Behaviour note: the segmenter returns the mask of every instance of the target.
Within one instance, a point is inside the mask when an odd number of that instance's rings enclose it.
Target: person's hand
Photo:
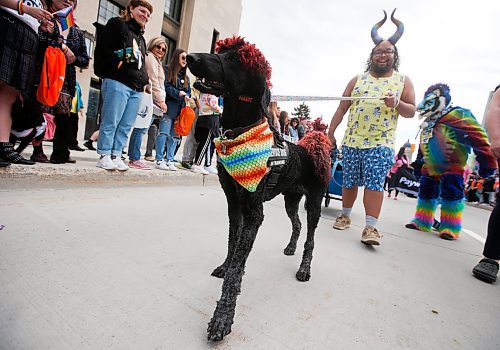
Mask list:
[[[160,101],[162,102],[157,103],[157,106],[161,109],[163,113],[166,113],[167,111],[167,106],[165,102],[164,101]]]
[[[51,13],[43,9],[27,5],[24,2],[22,6],[23,12],[40,21],[45,21],[49,20],[54,17]]]
[[[54,31],[54,23],[51,21],[47,20],[43,20],[40,24],[40,30],[44,32],[51,33],[55,32]]]
[[[75,62],[76,58],[76,57],[69,47],[66,46],[66,48],[67,48],[65,53],[67,64],[71,64]]]
[[[329,132],[328,137],[329,138],[332,145],[332,146],[335,145],[336,147],[336,140],[334,134],[332,133],[330,134]]]
[[[384,96],[383,95],[382,100],[384,100],[385,105],[390,108],[396,108],[399,104],[399,99],[395,93],[391,90],[388,90]]]
[[[182,97],[187,95],[186,92],[181,90],[179,93],[179,97]]]

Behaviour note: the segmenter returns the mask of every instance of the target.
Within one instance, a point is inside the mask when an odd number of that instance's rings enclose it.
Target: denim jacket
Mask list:
[[[179,97],[179,91],[186,91],[187,96],[191,97],[191,90],[189,82],[189,78],[186,74],[185,78],[182,70],[178,73],[176,85],[172,83],[166,78],[165,81],[165,87],[166,97],[165,101],[167,105],[167,111],[164,116],[171,119],[176,119],[179,115],[181,110],[185,105],[184,96]],[[188,84],[187,88],[183,88],[181,80],[186,79],[188,80]],[[165,77],[169,77],[168,76],[168,66],[165,66]]]

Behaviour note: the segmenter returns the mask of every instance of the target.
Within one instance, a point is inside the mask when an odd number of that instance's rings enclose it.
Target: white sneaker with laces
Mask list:
[[[208,173],[217,175],[218,173],[217,169],[215,168],[217,167],[211,166],[205,166],[204,168]]]
[[[201,165],[198,165],[194,164],[191,169],[192,172],[201,174],[206,175],[210,174],[209,173],[208,171],[204,169]]]
[[[173,171],[177,171],[178,169],[173,162],[167,162],[166,164],[168,168],[168,170]]]
[[[117,168],[116,166],[109,155],[101,155],[100,159],[98,161],[96,166],[103,169],[108,170],[116,170]]]
[[[116,158],[112,159],[112,160],[115,165],[117,170],[121,171],[125,171],[129,170],[129,166],[124,163],[121,157],[122,156],[117,156]]]
[[[167,163],[163,160],[159,160],[161,161],[156,161],[156,165],[154,166],[158,169],[163,170],[169,170],[169,166],[168,168]]]

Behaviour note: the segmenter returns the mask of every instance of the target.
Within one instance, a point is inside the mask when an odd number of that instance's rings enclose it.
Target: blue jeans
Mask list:
[[[148,128],[134,128],[130,136],[129,144],[128,149],[128,156],[131,161],[139,160],[141,157],[141,148],[143,135],[148,131]]]
[[[163,155],[165,148],[165,144],[167,145],[166,156],[166,161],[173,161],[176,147],[178,141],[174,138],[175,134],[173,126],[174,120],[169,118],[170,117],[163,116],[159,124],[159,132],[157,136],[155,150],[156,148],[156,161],[163,160]]]
[[[97,143],[97,153],[101,155],[107,155],[120,156],[125,145],[130,131],[136,119],[142,98],[144,93],[136,91],[117,81],[110,79],[104,79],[102,84],[101,91],[103,101],[101,113],[102,120],[101,121],[99,135]]]

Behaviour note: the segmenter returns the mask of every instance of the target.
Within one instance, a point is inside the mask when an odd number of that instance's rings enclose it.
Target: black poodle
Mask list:
[[[311,132],[297,145],[283,141],[279,135],[271,133],[268,124],[269,116],[267,109],[270,97],[270,66],[260,51],[239,36],[218,41],[217,54],[189,54],[187,58],[189,70],[198,78],[194,85],[199,91],[224,97],[224,108],[221,123],[223,138],[217,141],[219,181],[226,196],[228,205],[229,227],[228,253],[224,262],[212,272],[213,276],[224,278],[221,296],[208,327],[208,339],[218,341],[231,332],[237,299],[240,290],[246,262],[264,217],[263,202],[272,199],[280,193],[284,194],[286,211],[292,223],[292,233],[290,241],[284,250],[285,255],[294,255],[301,228],[301,224],[298,214],[299,202],[304,194],[306,198],[307,222],[307,235],[301,265],[295,276],[300,281],[309,281],[315,231],[320,217],[321,204],[329,179],[331,167],[330,153],[330,142],[322,132]],[[237,142],[243,136],[251,133],[260,128],[262,138],[270,134],[281,146],[279,153],[289,155],[276,162],[277,167],[264,167],[264,171],[252,187],[238,177],[252,178],[259,171],[227,172],[231,167],[231,160],[224,162],[223,155],[229,153],[225,147]]]

